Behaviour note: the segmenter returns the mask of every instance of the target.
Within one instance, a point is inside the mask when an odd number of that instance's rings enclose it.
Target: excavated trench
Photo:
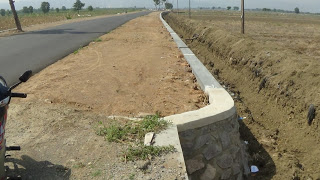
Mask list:
[[[318,90],[312,91],[314,85],[319,85],[318,73],[309,67],[319,66],[319,62],[314,62],[308,59],[303,62],[299,62],[299,58],[289,50],[284,47],[278,47],[271,43],[260,43],[247,36],[235,35],[220,29],[204,21],[191,20],[171,13],[164,17],[169,24],[185,42],[220,83],[231,95],[235,101],[238,113],[243,118],[239,119],[241,138],[248,143],[248,151],[251,157],[249,165],[257,165],[261,171],[254,177],[248,177],[256,179],[315,179],[320,178],[320,163],[319,154],[320,134],[318,133],[319,119],[315,118],[310,126],[306,123],[309,104],[319,104],[319,98],[320,94]]]

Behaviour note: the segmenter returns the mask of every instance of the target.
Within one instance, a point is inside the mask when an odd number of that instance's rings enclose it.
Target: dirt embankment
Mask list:
[[[243,139],[249,142],[249,150],[252,157],[251,163],[259,166],[262,172],[255,178],[262,179],[305,179],[309,178],[314,179],[320,178],[320,151],[319,116],[315,118],[310,127],[307,122],[308,105],[313,104],[317,107],[320,103],[320,89],[319,72],[320,62],[309,56],[269,41],[257,41],[246,35],[232,34],[216,27],[210,23],[187,19],[173,14],[166,16],[167,21],[176,32],[185,39],[191,37],[195,34],[199,34],[199,38],[195,40],[186,42],[193,51],[212,73],[216,77],[231,91],[237,104],[238,112],[240,116],[248,118],[243,121],[241,128]]]
[[[164,116],[180,113],[196,109],[205,106],[203,102],[205,98],[202,91],[197,88],[194,77],[189,66],[176,48],[174,43],[162,25],[160,20],[155,21],[155,17],[145,18],[145,23],[140,20],[133,20],[114,31],[97,39],[88,46],[80,49],[62,60],[48,67],[44,70],[34,76],[29,83],[23,85],[23,87],[29,95],[29,99],[33,98],[54,103],[65,103],[80,106],[109,115],[114,115],[137,116],[141,113],[146,113],[153,114],[157,112]]]
[[[106,142],[105,138],[96,134],[98,126],[102,124],[109,126],[113,120],[107,117],[111,115],[136,117],[145,114],[152,114],[159,112],[164,116],[197,109],[206,105],[204,93],[197,86],[190,67],[182,57],[175,44],[159,19],[159,13],[153,13],[132,20],[111,32],[97,39],[92,43],[48,67],[35,75],[27,82],[18,87],[15,91],[27,93],[28,99],[13,99],[10,106],[6,130],[7,141],[8,145],[20,145],[22,150],[18,152],[9,152],[11,156],[7,163],[14,171],[9,172],[21,176],[25,179],[148,179],[184,179],[181,166],[171,162],[173,154],[167,154],[163,156],[154,158],[144,170],[139,170],[139,162],[123,162],[123,152],[131,145],[127,143],[120,143]]]

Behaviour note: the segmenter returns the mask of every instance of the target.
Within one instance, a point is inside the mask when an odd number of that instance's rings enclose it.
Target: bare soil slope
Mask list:
[[[122,151],[127,148],[129,144],[107,143],[104,138],[95,134],[100,121],[107,125],[111,120],[107,117],[111,115],[136,117],[145,114],[152,114],[159,112],[164,116],[197,109],[206,105],[206,99],[202,91],[198,90],[189,66],[181,57],[178,50],[160,21],[157,13],[153,13],[146,16],[135,19],[110,33],[103,36],[98,40],[70,55],[33,76],[28,82],[20,86],[15,91],[29,93],[28,99],[14,99],[11,103],[6,133],[8,145],[19,145],[23,148],[21,152],[10,152],[13,158],[8,160],[14,162],[18,165],[13,173],[22,175],[24,179],[144,179],[169,179],[182,178],[181,169],[177,164],[170,164],[170,154],[154,159],[145,172],[138,169],[139,164],[135,162],[124,162],[120,159]]]
[[[187,43],[208,68],[234,96],[240,116],[247,117],[242,124],[242,135],[244,140],[249,141],[249,150],[252,157],[251,163],[259,166],[261,172],[254,178],[263,179],[320,179],[320,151],[319,116],[315,118],[310,127],[307,122],[308,105],[313,104],[317,107],[320,102],[320,75],[319,71],[320,63],[315,54],[314,58],[311,53],[302,53],[287,42],[298,41],[301,45],[300,39],[293,36],[291,40],[285,41],[275,43],[273,38],[269,40],[229,32],[220,26],[216,26],[214,21],[202,20],[191,20],[171,13],[166,19],[176,32],[185,38],[190,38],[195,34],[199,34],[199,38],[193,41],[187,41]]]

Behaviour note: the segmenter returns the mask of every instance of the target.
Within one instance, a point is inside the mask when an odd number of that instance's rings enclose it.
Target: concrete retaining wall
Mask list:
[[[216,179],[243,179],[249,172],[248,163],[245,145],[240,139],[238,118],[233,99],[211,74],[194,54],[172,29],[162,18],[162,13],[159,17],[167,29],[191,67],[193,72],[196,77],[198,82],[202,89],[209,97],[209,105],[196,111],[192,111],[166,117],[164,119],[171,121],[177,128],[183,153],[187,171],[190,179],[201,179],[205,180]]]

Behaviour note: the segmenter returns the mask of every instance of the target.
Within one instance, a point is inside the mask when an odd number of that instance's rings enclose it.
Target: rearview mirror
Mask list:
[[[21,76],[20,76],[19,80],[22,82],[26,82],[32,75],[32,71],[30,70],[28,71],[27,71]]]

